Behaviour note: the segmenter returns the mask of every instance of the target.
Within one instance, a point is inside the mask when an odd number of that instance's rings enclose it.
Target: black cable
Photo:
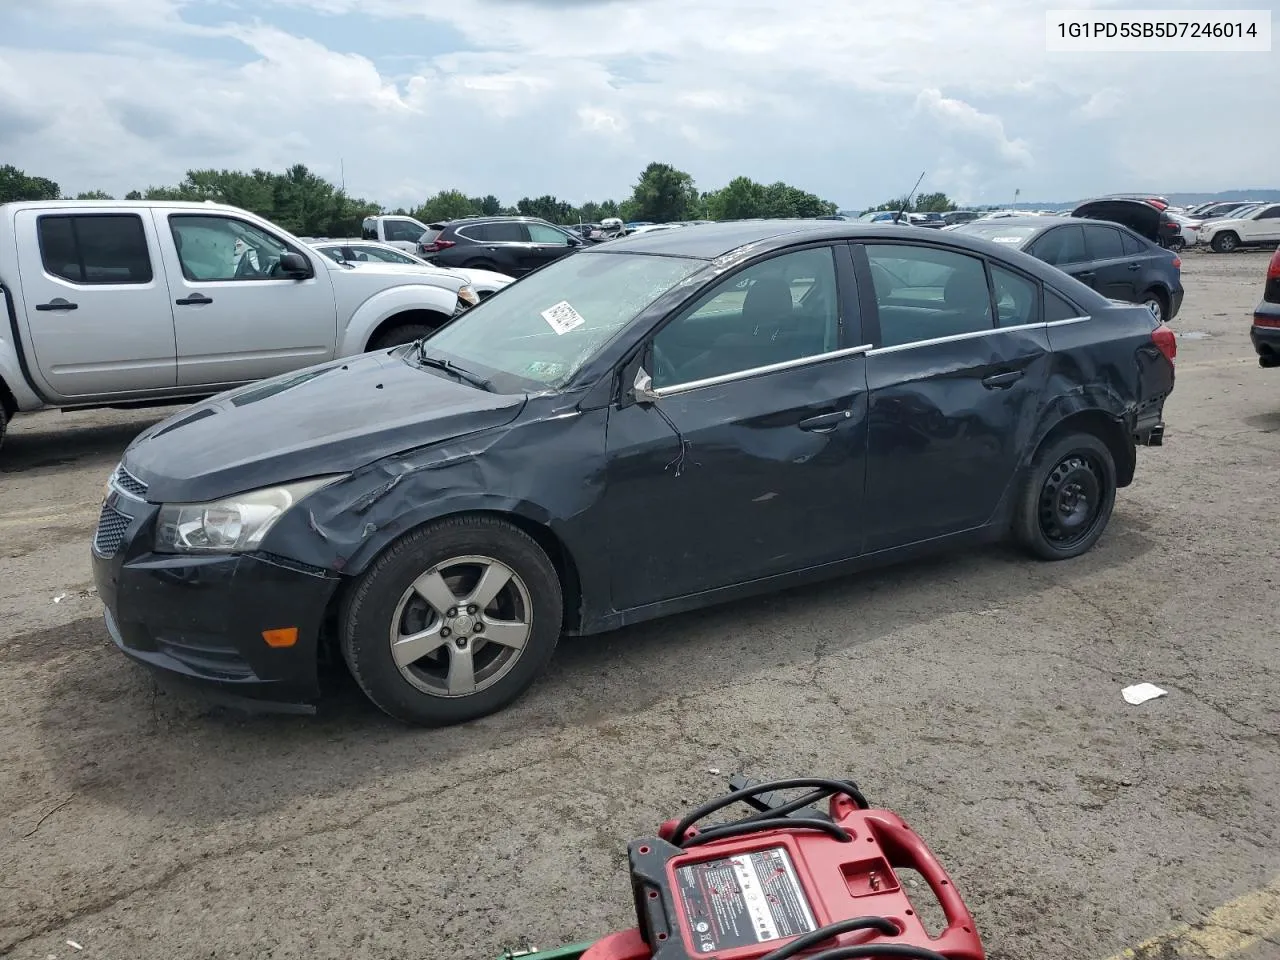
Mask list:
[[[864,944],[860,945],[834,948],[811,955],[805,960],[887,960],[887,958],[907,958],[907,960],[949,960],[943,954],[929,949],[906,944]]]
[[[842,781],[826,778],[793,778],[756,784],[737,790],[697,807],[678,822],[671,841],[678,846],[682,845],[683,837],[696,822],[717,811],[750,796],[773,791],[803,787],[814,787],[823,788],[821,793],[814,792],[815,799],[839,793],[849,796],[862,809],[867,809],[869,805],[856,784],[851,781]],[[767,812],[772,817],[779,808]]]
[[[799,937],[787,944],[757,959],[760,960],[785,960],[793,955],[841,934],[864,929],[875,929],[886,935],[896,935],[902,931],[893,921],[883,917],[866,916],[835,922]]]
[[[832,794],[829,790],[816,790],[795,800],[754,814],[734,822],[748,822],[761,819],[788,815],[813,804]]]
[[[831,821],[812,818],[783,817],[747,822],[737,822],[718,826],[699,833],[685,840],[680,846],[684,849],[718,840],[764,830],[793,829],[811,829],[826,832],[842,842],[850,842],[854,838],[848,832]]]

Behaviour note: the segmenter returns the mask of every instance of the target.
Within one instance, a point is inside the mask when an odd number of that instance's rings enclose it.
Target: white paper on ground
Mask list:
[[[1168,691],[1149,683],[1145,682],[1124,688],[1121,693],[1126,702],[1132,705],[1138,705],[1153,699],[1166,695]]]

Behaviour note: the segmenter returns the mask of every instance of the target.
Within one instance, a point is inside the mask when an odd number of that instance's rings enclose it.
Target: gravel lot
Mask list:
[[[434,732],[403,729],[385,719],[342,682],[316,718],[238,716],[161,686],[111,648],[93,595],[87,553],[102,484],[126,443],[156,412],[52,413],[18,420],[0,460],[0,846],[0,956],[154,958],[268,957],[486,959],[526,935],[540,947],[606,932],[631,920],[624,842],[723,788],[723,774],[853,776],[875,802],[902,812],[951,868],[995,960],[1099,960],[1270,882],[1280,871],[1280,670],[1277,649],[1276,467],[1280,462],[1280,372],[1258,369],[1246,336],[1268,255],[1186,255],[1178,385],[1169,407],[1166,447],[1141,452],[1136,484],[1121,494],[1111,529],[1094,552],[1076,561],[1046,566],[1003,547],[951,556],[562,645],[550,675],[512,710],[469,726]],[[1123,703],[1121,686],[1152,680],[1171,694],[1137,708]]]

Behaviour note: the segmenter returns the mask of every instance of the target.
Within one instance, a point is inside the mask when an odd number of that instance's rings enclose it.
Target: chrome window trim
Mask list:
[[[748,369],[654,389],[653,393],[660,399],[706,387],[724,384],[776,372],[800,367],[830,360],[868,354],[872,349],[871,343],[841,349]]]
[[[915,348],[978,338],[1000,333],[1039,329],[1079,323],[1089,320],[1091,316],[1081,316],[1061,320],[992,328],[890,346],[875,348],[867,352],[869,356],[901,351]]]

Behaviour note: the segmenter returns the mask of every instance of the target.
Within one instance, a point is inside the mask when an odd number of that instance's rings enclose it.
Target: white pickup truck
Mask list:
[[[463,276],[441,271],[417,273],[369,264],[356,268],[332,260],[267,221],[240,209],[211,203],[84,201],[49,201],[0,204],[0,287],[4,316],[0,318],[0,441],[13,414],[41,409],[158,405],[195,399],[306,366],[418,339],[478,300]]]
[[[418,242],[429,227],[412,217],[399,215],[382,215],[365,218],[362,223],[362,238],[387,244],[414,254],[418,253]]]

